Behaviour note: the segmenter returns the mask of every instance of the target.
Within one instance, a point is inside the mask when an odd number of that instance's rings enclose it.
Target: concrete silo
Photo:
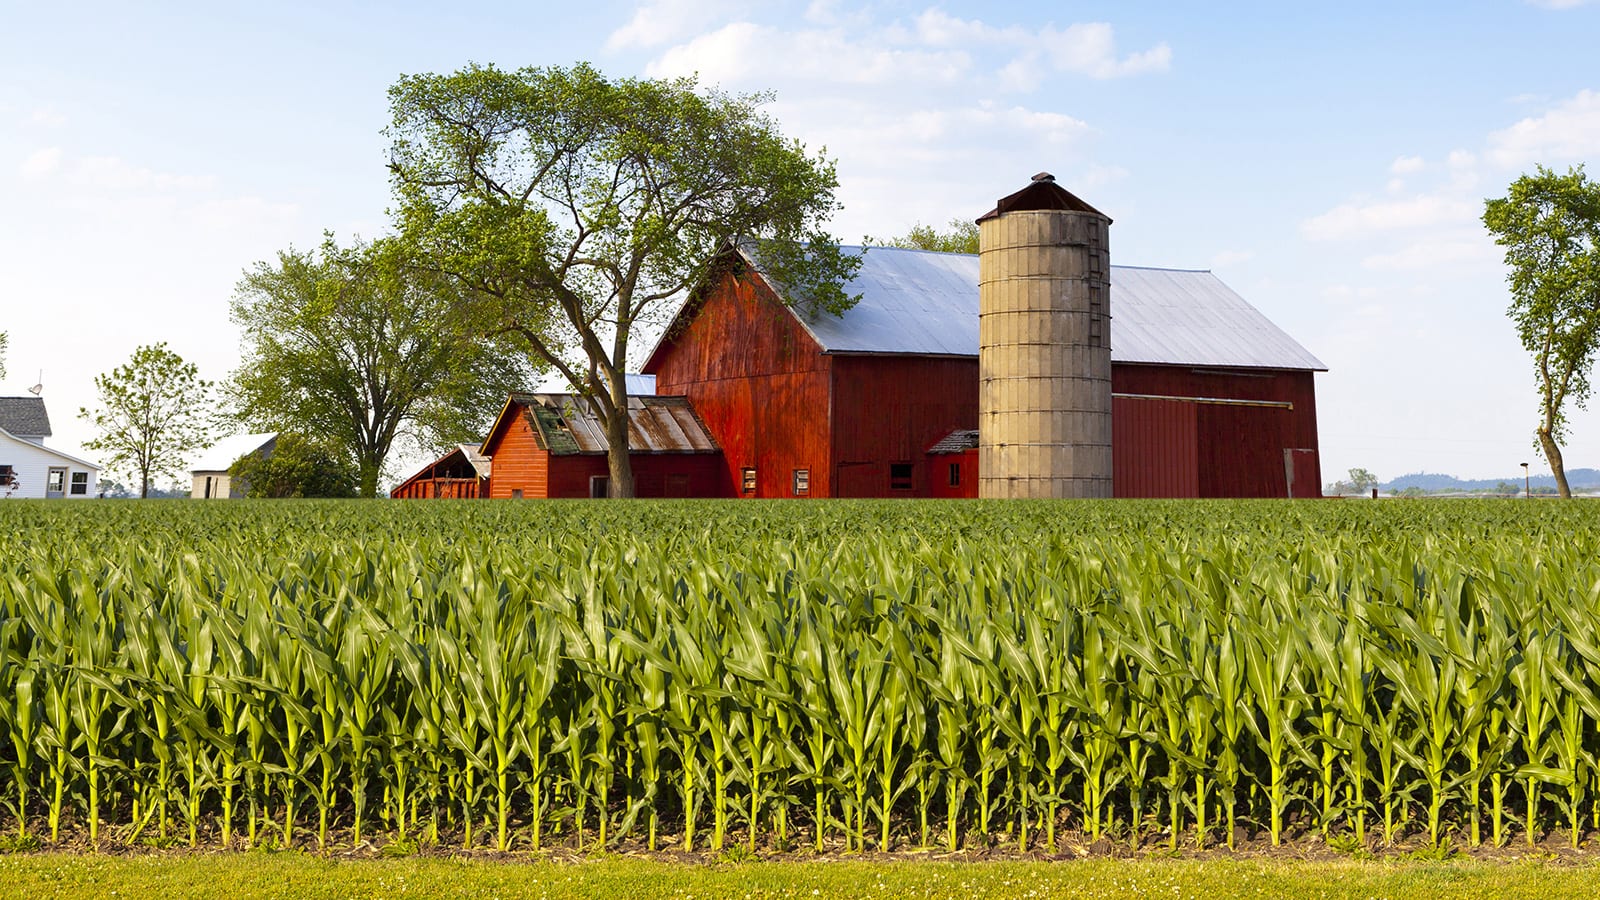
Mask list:
[[[995,209],[980,219],[979,352],[979,496],[987,498],[1109,498],[1112,494],[1112,406],[1109,289],[1108,217],[1059,186],[1048,173],[1040,173],[1030,186],[1000,200]]]

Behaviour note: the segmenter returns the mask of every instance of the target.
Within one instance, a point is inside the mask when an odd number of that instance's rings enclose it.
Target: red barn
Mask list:
[[[605,498],[608,485],[607,444],[604,429],[586,401],[571,395],[516,393],[510,397],[480,449],[493,460],[487,498]],[[629,400],[629,442],[637,497],[727,497],[726,473],[718,447],[685,397],[630,396]]]
[[[873,247],[848,290],[862,299],[842,316],[806,313],[789,305],[751,257],[739,252],[680,312],[644,366],[662,395],[683,395],[722,450],[716,494],[749,497],[894,497],[977,496],[978,358],[978,256]],[[1324,365],[1209,272],[1111,266],[1113,493],[1119,497],[1309,497],[1321,494],[1313,377]]]

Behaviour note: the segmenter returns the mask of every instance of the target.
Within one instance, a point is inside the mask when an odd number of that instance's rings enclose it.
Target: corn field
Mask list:
[[[531,850],[547,846],[730,849],[1056,848],[1062,839],[1194,845],[1336,836],[1345,841],[1578,842],[1600,826],[1600,526],[1589,504],[1496,502],[732,503],[703,502],[307,503],[0,503],[0,828],[43,841],[323,847],[409,842]]]

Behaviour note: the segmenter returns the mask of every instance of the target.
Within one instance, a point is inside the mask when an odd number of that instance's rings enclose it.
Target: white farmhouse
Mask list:
[[[193,477],[191,499],[221,499],[238,498],[244,496],[244,491],[233,486],[228,470],[235,461],[248,454],[270,455],[276,444],[278,433],[261,433],[232,436],[219,441],[206,452],[191,471]]]
[[[97,496],[98,465],[44,446],[43,440],[52,434],[46,409],[41,397],[0,397],[0,499],[49,498],[85,499]]]

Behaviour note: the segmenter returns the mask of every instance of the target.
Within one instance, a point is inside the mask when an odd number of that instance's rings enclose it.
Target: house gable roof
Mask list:
[[[26,397],[15,396],[11,397],[0,397],[0,428],[17,437],[50,437],[52,433],[45,403],[41,397],[32,396]]]
[[[1113,362],[1151,364],[1326,371],[1325,365],[1209,271],[1113,266],[1110,275],[1111,348]],[[826,353],[916,355],[977,357],[979,256],[881,247],[865,248],[861,267],[845,291],[860,295],[860,302],[843,314],[789,310]],[[644,369],[652,372],[669,342],[661,341]],[[740,251],[754,270],[761,271],[749,251]],[[675,320],[665,334],[678,334],[682,326]],[[693,301],[677,314],[694,315]],[[782,291],[771,279],[763,277],[776,294]],[[846,253],[864,252],[862,247],[844,247]]]
[[[24,450],[31,452],[48,454],[61,460],[82,467],[99,471],[103,468],[99,465],[34,442],[27,440],[0,427],[0,443],[14,443]]]

